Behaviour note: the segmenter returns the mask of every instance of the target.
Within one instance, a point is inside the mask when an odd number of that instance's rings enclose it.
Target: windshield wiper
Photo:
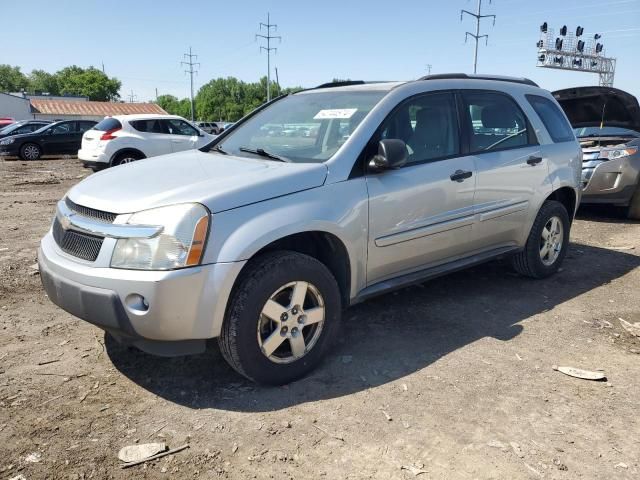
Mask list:
[[[253,149],[246,147],[241,147],[237,150],[244,152],[250,153],[271,159],[284,162],[290,162],[290,160],[285,157],[280,156],[267,151],[262,148]]]
[[[224,155],[228,155],[229,153],[221,147],[221,144],[219,144],[209,150],[210,151],[218,152],[219,153]]]

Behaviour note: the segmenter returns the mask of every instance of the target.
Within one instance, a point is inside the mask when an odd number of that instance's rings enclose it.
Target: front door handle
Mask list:
[[[529,165],[534,166],[542,162],[542,157],[536,156],[531,156],[527,159],[526,163]]]
[[[466,179],[471,177],[472,176],[472,172],[470,171],[456,170],[457,171],[450,175],[450,180],[458,182],[462,182]]]

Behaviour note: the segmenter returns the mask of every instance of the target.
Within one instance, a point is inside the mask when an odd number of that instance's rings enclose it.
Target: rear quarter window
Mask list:
[[[544,97],[536,95],[526,95],[527,100],[540,118],[554,143],[574,141],[575,137],[571,127],[558,106],[552,101]]]
[[[122,128],[122,124],[118,120],[114,118],[105,118],[93,127],[94,130],[105,131],[117,129]]]

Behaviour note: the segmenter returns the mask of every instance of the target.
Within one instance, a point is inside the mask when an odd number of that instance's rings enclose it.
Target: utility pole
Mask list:
[[[267,17],[267,23],[260,23],[259,26],[260,31],[262,31],[263,27],[266,29],[266,35],[262,34],[256,34],[256,39],[259,37],[267,40],[267,47],[260,46],[260,51],[267,51],[267,102],[271,101],[270,83],[271,85],[270,76],[270,55],[272,50],[277,52],[277,48],[271,47],[270,43],[272,39],[277,39],[281,42],[281,36],[270,35],[272,30],[277,31],[277,24],[270,24],[270,15],[268,12]]]
[[[155,97],[157,103],[158,100],[158,89],[156,86],[155,91]]]
[[[474,34],[466,31],[465,40],[465,44],[469,36],[475,39],[474,67],[474,74],[477,73],[477,66],[478,48],[479,40],[484,37],[488,45],[488,34],[480,35],[480,23],[483,18],[493,17],[493,25],[495,25],[496,15],[482,15],[482,0],[478,0],[477,7],[477,13],[473,13],[469,11],[465,10],[461,10],[460,16],[462,21],[464,13],[468,14],[476,19],[476,33]],[[491,3],[491,0],[488,1]]]
[[[431,64],[427,64],[426,66],[428,75],[431,75],[432,66]]]
[[[200,63],[194,61],[194,59],[197,59],[197,55],[193,54],[190,46],[189,49],[189,53],[185,53],[184,57],[188,61],[182,61],[180,65],[185,65],[189,68],[184,72],[189,73],[190,77],[190,89],[191,111],[191,122],[195,121],[194,99],[193,78],[194,73],[198,74],[197,73],[197,68],[200,67]]]
[[[129,103],[133,103],[137,98],[137,97],[134,93],[132,89],[131,92],[128,96],[129,102]]]
[[[277,67],[275,67],[276,81],[276,82],[278,93],[279,96],[281,93],[281,88],[279,82],[278,71]]]

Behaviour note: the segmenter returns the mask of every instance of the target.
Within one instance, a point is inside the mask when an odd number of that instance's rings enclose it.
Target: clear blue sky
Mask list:
[[[132,89],[139,101],[153,100],[156,87],[160,94],[168,93],[181,97],[188,96],[188,79],[181,66],[182,55],[191,45],[201,64],[196,87],[218,76],[233,76],[251,82],[266,74],[266,59],[254,37],[268,10],[282,38],[272,62],[278,69],[281,86],[313,86],[336,77],[353,79],[394,80],[414,79],[426,73],[426,64],[432,64],[432,73],[472,72],[473,42],[464,43],[464,32],[475,28],[471,16],[460,22],[460,9],[476,10],[476,0],[400,0],[396,1],[354,0],[293,1],[287,0],[187,1],[143,0],[75,1],[21,0],[3,3],[1,12],[4,43],[0,62],[20,66],[25,73],[37,68],[54,71],[70,64],[100,67],[103,61],[108,74],[122,80],[121,96],[125,99]],[[483,22],[482,33],[490,34],[488,46],[480,45],[479,72],[529,77],[550,90],[572,86],[597,84],[597,75],[535,68],[539,25],[544,21],[557,28],[566,23],[572,30],[578,25],[585,27],[585,34],[601,33],[607,54],[618,58],[615,86],[640,97],[640,0],[494,0],[492,4],[485,0],[485,12],[499,16],[494,27],[489,19]]]

